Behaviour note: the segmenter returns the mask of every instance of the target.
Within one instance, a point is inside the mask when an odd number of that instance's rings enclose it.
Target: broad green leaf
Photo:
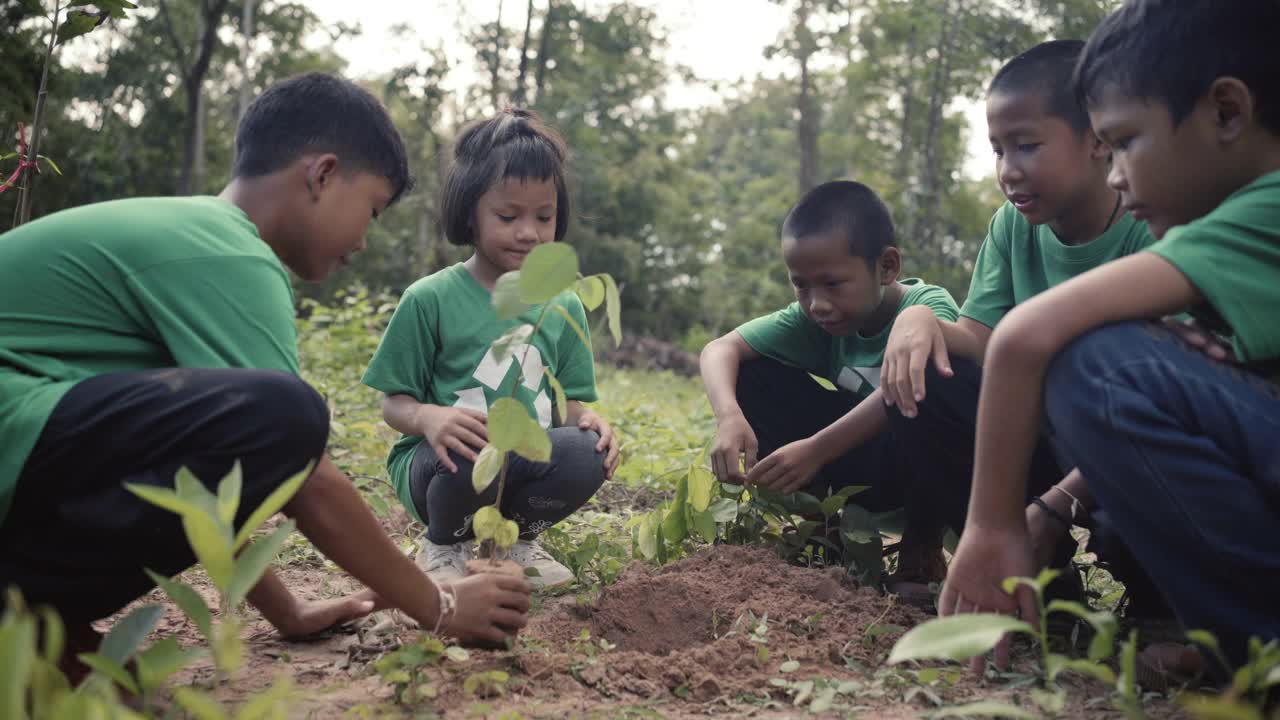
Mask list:
[[[1070,671],[1096,679],[1110,686],[1114,686],[1116,679],[1116,674],[1110,667],[1084,659],[1064,659],[1057,668],[1057,673],[1049,677],[1051,681],[1057,674],[1066,671]]]
[[[1014,577],[1006,578],[1002,584],[1003,589],[1009,594],[1013,594],[1018,585],[1025,585],[1029,587],[1038,595],[1042,595],[1045,587],[1060,575],[1060,571],[1048,568],[1044,568],[1036,578],[1018,577]]]
[[[101,642],[98,652],[104,658],[122,665],[128,661],[165,612],[162,605],[148,605],[135,608],[111,628]]]
[[[605,299],[606,290],[604,281],[598,276],[589,276],[580,279],[577,283],[575,288],[578,295],[585,308],[589,311],[595,311]]]
[[[181,499],[174,491],[161,487],[131,483],[126,483],[125,488],[149,503],[183,516],[194,513],[203,513],[204,509],[194,503]]]
[[[708,512],[713,516],[715,523],[728,523],[733,521],[737,518],[738,512],[738,504],[734,499],[721,497],[711,503]]]
[[[638,543],[641,552],[644,557],[649,560],[653,560],[657,555],[658,531],[658,524],[655,520],[654,513],[649,513],[644,515],[639,527]]]
[[[219,703],[206,693],[187,687],[181,687],[174,690],[174,698],[180,706],[196,720],[228,720],[228,716]]]
[[[1221,653],[1221,647],[1215,635],[1211,631],[1200,629],[1192,629],[1186,631],[1185,635],[1189,641],[1217,653]]]
[[[491,505],[480,508],[475,514],[472,521],[473,531],[477,539],[482,541],[496,538],[501,525],[505,520],[497,509]]]
[[[663,535],[667,542],[674,545],[683,542],[687,534],[685,507],[688,499],[688,483],[686,478],[681,478],[677,483],[675,497],[669,508],[663,523]]]
[[[496,282],[492,294],[492,300],[496,314],[500,320],[508,320],[516,318],[529,309],[530,305],[520,300],[520,271],[513,271],[500,276]]]
[[[57,34],[57,44],[61,44],[92,31],[98,25],[98,19],[96,15],[81,11],[70,11],[59,26]]]
[[[617,285],[611,275],[601,274],[600,276],[606,284],[606,310],[609,330],[615,342],[615,346],[619,346],[622,338],[620,314],[621,311],[620,294]]]
[[[243,480],[240,461],[236,459],[230,471],[219,483],[217,497],[217,514],[220,521],[229,527],[233,524],[240,500]]]
[[[204,599],[190,586],[182,582],[166,578],[148,569],[146,573],[179,607],[197,626],[206,640],[211,637],[212,619],[211,613]]]
[[[829,518],[835,516],[845,505],[847,501],[843,496],[834,495],[821,500],[821,510],[824,517]]]
[[[27,683],[37,659],[36,648],[37,629],[34,619],[19,614],[11,603],[3,616],[3,622],[0,626],[0,667],[5,668],[0,674],[0,714],[7,718],[21,718],[26,716],[26,695]]]
[[[1178,703],[1184,707],[1191,715],[1199,720],[1263,720],[1263,715],[1258,708],[1225,698],[1221,696],[1213,696],[1189,693],[1185,693],[1177,698]]]
[[[460,663],[464,663],[470,661],[470,652],[463,648],[458,646],[451,646],[446,648],[445,655],[449,660]]]
[[[139,693],[138,685],[121,663],[96,653],[83,653],[76,656],[80,661],[90,668],[106,677],[135,695]]]
[[[783,673],[790,673],[794,672],[800,668],[800,663],[795,660],[790,660],[783,663],[779,666],[779,671]]]
[[[711,511],[697,512],[692,513],[693,527],[704,542],[711,543],[715,541],[717,535],[715,518]]]
[[[179,498],[187,501],[201,508],[213,517],[217,517],[217,498],[187,467],[181,467],[175,475],[175,490]]]
[[[494,542],[499,548],[508,549],[515,545],[519,539],[519,527],[517,523],[511,520],[504,520],[497,526],[497,531],[493,538]]]
[[[472,482],[473,488],[477,494],[483,494],[497,477],[501,469],[504,455],[491,444],[486,444],[481,450],[473,467],[472,474]]]
[[[234,550],[238,552],[258,528],[287,504],[311,475],[317,462],[311,461],[303,470],[291,477],[279,486],[259,507],[254,510],[236,534],[234,544]]]
[[[507,331],[491,344],[496,362],[501,366],[510,358],[519,347],[527,343],[534,330],[534,326],[524,323],[515,326]]]
[[[1096,662],[1110,657],[1114,652],[1114,641],[1119,625],[1114,615],[1104,611],[1091,611],[1080,603],[1055,599],[1049,603],[1046,609],[1047,615],[1056,612],[1066,612],[1082,619],[1089,623],[1095,630],[1094,636],[1090,642],[1088,653],[1089,660]]]
[[[589,336],[579,323],[575,320],[570,312],[560,304],[553,303],[549,306],[564,318],[570,327],[577,334],[579,339],[589,352],[592,348]]]
[[[42,622],[43,634],[43,642],[40,647],[46,661],[56,666],[60,660],[65,646],[65,626],[57,612],[46,606],[35,609]]]
[[[888,662],[893,664],[911,660],[935,659],[958,661],[965,660],[990,651],[1006,633],[1017,632],[1034,633],[1033,628],[1026,622],[1004,615],[983,613],[958,615],[928,621],[910,630],[898,640],[891,652]]]
[[[577,280],[579,273],[579,263],[577,255],[572,246],[556,242],[538,245],[526,257],[520,269],[519,296],[521,301],[530,304],[545,303],[571,287]]]
[[[1035,715],[1018,707],[994,701],[981,701],[962,705],[943,708],[928,714],[927,718],[977,718],[981,717],[1010,718],[1016,720],[1037,720]]]
[[[162,639],[138,655],[136,659],[139,683],[144,693],[160,688],[169,677],[202,653],[202,650],[183,650],[175,639],[170,637]]]
[[[1126,704],[1130,707],[1137,708],[1139,693],[1137,686],[1136,658],[1137,654],[1137,629],[1131,631],[1128,641],[1123,643],[1120,656],[1120,673],[1117,679],[1117,690]]]
[[[695,512],[706,512],[711,505],[714,486],[714,475],[706,468],[700,465],[692,465],[687,476],[688,494],[688,502]]]
[[[555,376],[551,373],[550,368],[544,366],[543,371],[554,394],[557,424],[564,425],[567,421],[567,397],[562,385]]]
[[[233,569],[232,539],[228,528],[218,523],[215,519],[204,513],[194,513],[183,516],[182,521],[185,533],[197,559],[204,568],[210,579],[220,591],[225,593],[231,581]]]
[[[259,581],[295,528],[296,524],[291,518],[278,526],[272,533],[252,543],[235,559],[232,577],[226,592],[228,606],[235,607],[245,598],[247,594]]]
[[[500,451],[511,451],[536,462],[549,462],[551,454],[551,446],[550,439],[545,430],[530,417],[523,404],[511,398],[499,398],[490,409],[487,422],[490,443]]]

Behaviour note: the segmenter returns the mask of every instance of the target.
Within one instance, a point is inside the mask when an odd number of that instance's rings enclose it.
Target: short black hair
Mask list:
[[[1079,40],[1062,39],[1043,42],[1017,55],[1002,66],[989,85],[988,94],[1040,94],[1044,99],[1044,110],[1047,114],[1064,120],[1080,135],[1091,128],[1087,110],[1074,90],[1073,74],[1085,43]]]
[[[474,216],[479,199],[495,184],[505,179],[553,181],[557,194],[555,241],[560,241],[567,231],[570,218],[570,203],[566,180],[567,146],[559,133],[541,121],[534,112],[521,109],[507,109],[492,118],[473,123],[461,132],[455,144],[454,157],[443,187],[442,212],[446,236],[453,245],[474,245]]]
[[[1185,119],[1215,80],[1226,76],[1240,79],[1253,95],[1259,123],[1273,133],[1280,133],[1280,60],[1276,53],[1277,34],[1280,30],[1280,0],[1132,0],[1106,18],[1090,37],[1076,69],[1074,83],[1078,94],[1086,105],[1096,104],[1105,92],[1116,91],[1130,97],[1161,102],[1168,107],[1175,127]]]
[[[392,204],[413,185],[403,141],[382,104],[368,91],[346,79],[319,72],[312,72],[295,76],[270,86],[249,105],[237,129],[232,177],[256,177],[280,170],[307,152],[333,153],[339,157],[342,168],[348,172],[366,172],[387,178],[393,187]]]
[[[889,209],[875,192],[864,184],[853,181],[832,181],[820,185],[807,192],[787,215],[782,225],[782,237],[801,241],[815,235],[835,232],[846,236],[851,254],[862,258],[874,265],[885,248],[895,246],[895,232]]]

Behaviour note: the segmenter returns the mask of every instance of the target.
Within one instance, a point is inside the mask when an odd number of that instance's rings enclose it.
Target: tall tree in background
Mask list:
[[[189,42],[182,39],[167,0],[157,0],[158,10],[178,68],[185,97],[185,129],[183,145],[183,163],[177,186],[177,193],[183,195],[200,192],[204,185],[206,164],[205,157],[205,131],[206,127],[204,89],[204,84],[218,39],[218,31],[227,7],[229,0],[199,0],[194,9],[194,36]]]

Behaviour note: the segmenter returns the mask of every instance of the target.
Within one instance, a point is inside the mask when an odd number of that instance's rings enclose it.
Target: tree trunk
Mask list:
[[[497,15],[494,25],[492,56],[490,64],[490,90],[491,102],[495,110],[500,108],[501,93],[500,80],[503,48],[503,37],[502,18],[504,2],[499,0]]]
[[[545,74],[551,50],[551,36],[554,31],[554,26],[556,18],[556,0],[548,0],[548,5],[540,35],[536,69],[535,74],[535,91],[532,105],[537,106],[541,104],[544,88]]]
[[[809,65],[810,59],[816,50],[816,44],[808,26],[810,10],[810,0],[801,0],[797,13],[797,25],[798,59],[800,64],[801,80],[797,103],[799,118],[797,129],[797,136],[800,155],[800,163],[798,179],[800,194],[804,194],[817,185],[818,171],[817,167],[819,122],[813,96],[812,81]]]
[[[242,119],[251,100],[252,79],[249,69],[249,61],[254,30],[254,15],[256,0],[244,0],[244,5],[242,17],[242,41],[239,64],[241,75],[241,81],[239,91],[237,120]]]
[[[940,174],[938,141],[946,105],[951,96],[949,91],[952,55],[951,41],[954,25],[963,8],[958,6],[953,13],[951,0],[944,0],[937,47],[939,56],[934,68],[931,86],[926,137],[923,155],[921,220],[916,233],[920,247],[930,254],[934,254],[938,205],[940,201],[939,193],[943,183]]]
[[[186,95],[183,163],[176,192],[181,195],[188,195],[202,191],[205,167],[204,152],[203,83],[207,73],[217,38],[217,31],[229,0],[200,0],[199,11],[199,23],[195,57],[191,59],[178,36],[169,14],[166,0],[159,0],[158,5],[160,15],[170,39],[183,82],[184,91]]]
[[[513,105],[518,107],[523,106],[526,100],[526,80],[530,47],[532,23],[534,12],[534,0],[528,0],[526,21],[521,48],[521,53],[517,77],[513,94]]]

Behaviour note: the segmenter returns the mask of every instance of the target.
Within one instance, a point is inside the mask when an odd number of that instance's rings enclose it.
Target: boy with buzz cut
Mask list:
[[[1280,80],[1273,46],[1280,27],[1280,4],[1273,0],[1132,0],[1103,22],[1090,39],[1075,73],[1096,133],[1114,150],[1110,181],[1131,213],[1146,220],[1159,240],[1146,251],[1099,267],[1016,308],[996,329],[987,351],[987,370],[994,380],[983,387],[978,421],[977,454],[969,519],[940,600],[942,612],[1035,612],[1025,587],[1012,597],[1000,587],[1005,577],[1030,575],[1034,568],[1023,505],[1026,468],[1043,418],[1064,453],[1078,468],[1099,505],[1186,627],[1212,630],[1232,663],[1245,660],[1248,638],[1280,639],[1280,385],[1280,322]],[[1152,320],[1186,309],[1229,339],[1239,364],[1217,361]]]
[[[976,260],[968,295],[955,322],[914,307],[904,311],[891,332],[882,369],[882,387],[894,430],[906,443],[935,450],[909,456],[913,473],[928,490],[940,522],[962,531],[973,471],[974,433],[985,353],[993,331],[1011,310],[1042,292],[1097,266],[1140,251],[1154,241],[1146,226],[1122,207],[1120,193],[1107,185],[1110,151],[1092,131],[1086,110],[1073,91],[1072,73],[1085,43],[1074,40],[1055,40],[1036,45],[1007,62],[993,78],[987,93],[987,122],[999,186],[1008,201],[996,212]],[[1037,566],[1066,563],[1074,546],[1068,532],[1080,509],[1074,502],[1088,492],[1078,471],[1064,474],[1045,439],[1038,440],[1029,466],[1027,516],[1037,553]],[[1136,585],[1143,581],[1139,572],[1125,574]],[[1115,560],[1122,561],[1126,554],[1114,551]],[[1150,593],[1137,593],[1137,598],[1150,599]]]
[[[914,494],[898,483],[903,454],[887,430],[886,410],[876,389],[884,346],[896,317],[906,308],[917,307],[953,322],[959,308],[946,290],[914,279],[899,279],[901,260],[889,211],[873,190],[857,182],[839,181],[822,184],[805,195],[786,217],[781,232],[782,255],[798,300],[789,307],[753,320],[707,345],[700,356],[701,373],[718,426],[711,452],[713,471],[722,482],[751,484],[784,494],[803,490],[820,497],[852,485],[870,486],[855,501],[870,510],[892,510],[910,502]],[[909,503],[899,571],[942,579],[941,537],[917,526]],[[828,392],[809,376],[824,377],[840,389]]]
[[[318,393],[299,378],[294,300],[286,267],[307,281],[322,280],[363,248],[367,225],[397,199],[411,183],[404,146],[386,111],[372,95],[347,80],[310,73],[271,86],[249,107],[238,129],[232,179],[218,197],[142,198],[99,203],[53,214],[0,235],[0,589],[16,585],[30,605],[52,605],[68,625],[68,645],[62,666],[76,680],[84,675],[75,654],[97,649],[91,622],[112,614],[154,587],[144,568],[172,577],[196,562],[177,515],[138,499],[123,486],[128,482],[172,487],[177,469],[187,467],[210,489],[239,460],[244,473],[238,525],[286,479],[318,460],[313,473],[284,509],[315,546],[370,589],[357,595],[328,601],[300,601],[268,570],[248,598],[284,636],[307,635],[385,605],[400,608],[420,624],[470,641],[503,639],[524,623],[530,586],[520,578],[476,577],[438,588],[388,538],[353,486],[325,454],[330,412]]]

